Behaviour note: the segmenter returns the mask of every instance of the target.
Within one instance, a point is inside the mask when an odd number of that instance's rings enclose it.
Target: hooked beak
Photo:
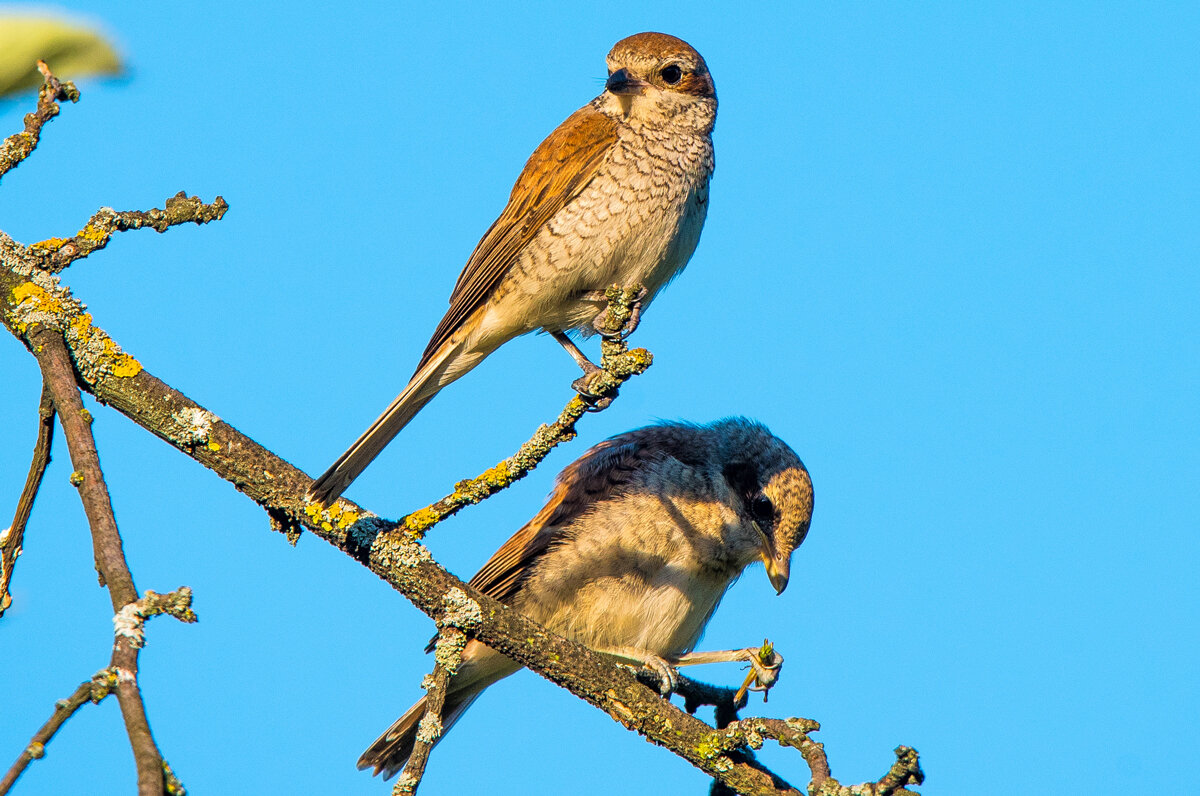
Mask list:
[[[761,548],[760,553],[768,576],[778,595],[782,593],[788,584],[790,573],[790,559],[779,559],[775,554],[770,539],[757,522],[752,522],[754,528],[758,531],[761,541]]]
[[[631,76],[627,69],[622,68],[611,74],[606,83],[606,90],[617,96],[624,96],[641,95],[649,84]]]
[[[789,581],[790,567],[788,562],[780,562],[774,557],[764,552],[763,559],[769,579],[777,594],[781,594],[785,589]]]

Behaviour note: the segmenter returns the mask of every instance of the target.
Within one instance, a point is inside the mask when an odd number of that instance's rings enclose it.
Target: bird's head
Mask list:
[[[759,424],[736,418],[722,422],[727,425],[723,474],[730,487],[734,505],[743,523],[753,529],[756,557],[763,561],[769,578],[777,593],[781,593],[789,582],[791,554],[804,541],[809,528],[813,507],[813,486],[807,470],[793,450]]]
[[[633,123],[678,124],[707,133],[711,131],[715,118],[717,102],[714,85],[705,61],[696,50],[682,40],[666,34],[647,32],[627,37],[616,44],[607,56],[608,76],[605,93],[602,97],[606,111]]]

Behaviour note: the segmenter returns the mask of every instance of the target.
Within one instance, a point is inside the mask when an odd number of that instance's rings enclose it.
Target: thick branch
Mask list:
[[[15,167],[32,153],[38,144],[42,127],[59,113],[60,108],[56,101],[78,101],[79,93],[72,82],[61,82],[52,75],[44,61],[38,61],[38,67],[46,80],[39,91],[37,107],[34,112],[26,115],[24,121],[24,130],[6,138],[0,146],[0,178]]]
[[[276,522],[288,527],[304,526],[362,562],[436,620],[445,612],[445,596],[456,590],[483,618],[470,634],[604,710],[627,727],[668,748],[740,792],[748,794],[795,793],[790,786],[756,766],[723,754],[706,753],[706,742],[713,728],[660,698],[631,674],[582,646],[547,631],[523,615],[471,589],[434,562],[425,548],[413,541],[406,530],[373,517],[344,500],[338,504],[345,507],[334,522],[308,516],[303,498],[312,480],[139,367],[130,375],[119,375],[96,361],[87,362],[91,351],[74,349],[82,383],[97,396],[210,468],[267,508]],[[75,305],[60,287],[39,306],[64,307],[69,316]],[[7,321],[23,313],[10,304]],[[15,290],[8,288],[2,295],[12,296]],[[0,284],[8,277],[0,271]],[[60,322],[70,327],[70,317]]]
[[[91,429],[92,416],[83,406],[66,346],[60,334],[40,326],[30,331],[29,338],[41,368],[44,382],[54,401],[75,470],[71,480],[78,489],[91,528],[96,566],[102,583],[108,586],[113,607],[118,614],[129,605],[138,603],[138,594],[127,564]],[[138,771],[138,791],[141,796],[161,796],[165,785],[162,759],[151,733],[137,680],[139,646],[131,636],[118,634],[113,648],[111,664],[118,676],[117,694]]]
[[[0,534],[0,617],[11,604],[10,586],[16,560],[22,551],[24,533],[50,457],[53,434],[54,409],[51,397],[47,389],[43,387],[38,413],[38,432],[29,473],[19,499],[12,525]]]
[[[363,563],[436,621],[445,611],[445,596],[456,592],[477,609],[482,620],[471,635],[606,711],[621,723],[669,749],[742,794],[773,794],[798,792],[745,755],[729,752],[714,740],[716,730],[665,701],[627,672],[582,646],[555,635],[510,608],[480,594],[438,566],[405,527],[377,519],[345,500],[338,501],[336,516],[324,511],[313,516],[303,498],[312,481],[305,475],[141,368],[87,318],[85,336],[69,337],[82,385],[95,395],[225,478],[266,508],[276,526],[288,529],[306,528]],[[85,314],[66,290],[37,278],[22,279],[17,269],[0,272],[5,321],[16,335],[25,338],[24,319],[35,316],[71,330]],[[75,345],[75,339],[108,341],[103,345]],[[112,367],[112,356],[122,363],[132,362],[136,367]],[[7,251],[0,237],[0,260]]]
[[[5,796],[32,760],[39,759],[45,755],[45,747],[65,722],[85,703],[89,701],[97,704],[108,695],[116,690],[118,679],[117,671],[110,667],[97,672],[89,681],[83,682],[68,698],[57,702],[53,713],[48,721],[35,733],[30,742],[0,781],[0,796]]]
[[[523,615],[474,590],[441,568],[413,537],[460,508],[506,486],[536,464],[536,460],[509,470],[511,459],[502,464],[503,471],[459,484],[447,501],[411,515],[400,525],[380,520],[347,501],[339,501],[332,513],[303,503],[311,481],[307,476],[151,375],[95,325],[79,303],[46,270],[46,250],[62,252],[63,246],[22,247],[0,232],[0,307],[5,325],[37,355],[64,426],[94,534],[104,538],[96,543],[98,568],[109,583],[117,610],[137,598],[123,557],[110,574],[108,554],[121,550],[106,491],[93,494],[92,486],[104,487],[94,446],[72,378],[89,391],[225,478],[266,508],[274,526],[292,533],[304,526],[367,566],[443,627],[450,624],[571,691],[659,745],[668,748],[730,788],[745,794],[799,793],[741,752],[739,746],[754,743],[754,733],[715,729],[665,701],[630,673],[581,645],[551,633]],[[118,637],[113,664],[124,664],[136,695],[136,646]],[[567,405],[568,423],[548,441],[550,447],[573,434],[572,405]],[[904,777],[893,767],[885,781],[898,783]],[[603,378],[591,388],[614,391],[620,380],[605,388]],[[119,651],[127,649],[133,658],[117,661]],[[63,340],[74,358],[74,375]],[[149,748],[154,747],[142,714]],[[118,604],[118,590],[130,598]],[[142,748],[130,729],[135,750]],[[636,360],[625,363],[635,373]],[[139,757],[139,789],[143,764]]]

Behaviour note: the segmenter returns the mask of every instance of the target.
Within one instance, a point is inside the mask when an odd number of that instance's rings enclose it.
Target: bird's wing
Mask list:
[[[631,481],[638,470],[659,453],[635,437],[624,435],[601,443],[560,473],[551,496],[541,511],[503,545],[483,566],[470,582],[472,587],[498,600],[506,602],[517,590],[523,578],[542,555],[563,537],[566,526],[597,502],[606,498]]]
[[[460,275],[450,297],[450,308],[437,327],[422,357],[418,371],[469,315],[479,307],[512,266],[521,251],[553,216],[582,191],[593,179],[617,140],[617,123],[588,104],[570,116],[538,146],[528,160],[511,193],[507,206],[481,239]]]

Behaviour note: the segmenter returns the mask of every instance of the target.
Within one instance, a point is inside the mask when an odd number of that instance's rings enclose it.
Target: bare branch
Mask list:
[[[39,325],[30,331],[29,338],[42,371],[44,383],[52,396],[75,469],[71,479],[78,489],[91,528],[96,565],[102,584],[107,585],[114,609],[119,615],[128,606],[138,604],[138,594],[127,564],[91,429],[92,417],[82,404],[69,354],[61,334]],[[110,663],[117,673],[117,694],[136,763],[139,796],[161,796],[164,790],[164,772],[162,758],[152,736],[137,680],[140,639],[117,632]]]
[[[116,690],[118,679],[116,669],[109,667],[98,672],[89,680],[82,683],[68,698],[58,701],[50,718],[36,733],[16,761],[0,781],[0,796],[5,796],[32,760],[39,759],[44,756],[46,746],[65,722],[86,702],[98,703]]]
[[[60,82],[50,71],[44,61],[38,61],[37,65],[46,80],[39,91],[37,107],[34,112],[26,115],[24,121],[24,131],[8,137],[0,146],[0,179],[31,154],[38,144],[42,127],[59,113],[60,108],[56,101],[66,101],[77,102],[80,95],[72,82]]]
[[[38,432],[30,469],[17,506],[13,522],[9,528],[0,533],[0,617],[12,603],[10,591],[11,581],[17,557],[22,553],[24,532],[45,471],[49,463],[53,436],[54,406],[49,392],[43,387],[38,413]]]
[[[67,238],[53,238],[30,245],[30,250],[43,255],[43,269],[56,274],[71,264],[106,246],[115,233],[149,227],[162,234],[171,227],[188,223],[202,224],[221,219],[228,209],[228,204],[218,195],[211,204],[205,204],[197,197],[189,197],[182,191],[165,201],[165,209],[154,209],[147,211],[116,211],[111,208],[103,208],[93,215],[86,225],[74,236]]]

